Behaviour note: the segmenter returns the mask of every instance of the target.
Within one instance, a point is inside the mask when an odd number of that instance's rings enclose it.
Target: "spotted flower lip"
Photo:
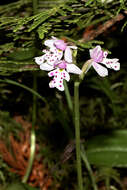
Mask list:
[[[53,77],[53,80],[50,81],[49,86],[51,88],[56,88],[61,91],[65,91],[64,90],[63,80],[69,81],[70,80],[70,76],[67,71],[64,70],[66,69],[62,69],[58,68],[48,73],[49,78],[50,77]]]
[[[116,58],[112,59],[107,58],[108,53],[107,51],[103,51],[101,48],[101,46],[97,45],[99,46],[97,46],[94,48],[89,50],[91,59],[91,63],[88,68],[86,72],[90,69],[91,66],[93,66],[93,67],[96,71],[101,77],[104,77],[108,75],[108,69],[106,68],[112,69],[117,71],[120,70],[120,66],[119,59]],[[102,66],[101,64],[105,65],[107,67]],[[100,64],[97,63],[102,63]]]
[[[37,57],[35,57],[35,62],[39,65],[40,65],[41,68],[43,64],[47,64],[53,66],[55,62],[61,59],[63,55],[62,51],[59,51],[59,52],[55,49],[54,48],[54,52],[53,52],[49,50],[44,49],[43,51],[44,55]]]
[[[54,66],[47,64],[49,63],[44,63],[40,65],[40,68],[41,70],[50,71],[48,74],[49,77],[53,77],[53,80],[50,81],[49,86],[51,88],[56,88],[61,91],[65,90],[64,89],[63,80],[69,81],[70,79],[70,77],[69,73],[71,73],[80,75],[82,72],[82,70],[74,64],[67,63],[65,60],[59,60],[61,61],[57,61],[54,65]]]

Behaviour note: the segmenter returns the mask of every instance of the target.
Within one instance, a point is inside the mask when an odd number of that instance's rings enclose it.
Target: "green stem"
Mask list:
[[[72,113],[73,111],[73,106],[70,93],[68,87],[68,86],[65,80],[64,81],[65,93],[68,105],[69,108]]]
[[[82,172],[81,159],[81,155],[80,140],[80,128],[79,113],[79,84],[81,83],[76,81],[74,84],[74,114],[75,128],[76,144],[76,152],[77,166],[77,170],[78,186],[78,190],[83,190],[83,185]]]
[[[30,175],[32,168],[32,167],[34,160],[36,148],[36,138],[35,131],[36,115],[36,96],[37,95],[33,94],[33,107],[32,122],[31,137],[30,152],[30,156],[27,169],[24,177],[23,178],[22,182],[25,183],[26,183]],[[36,93],[37,90],[37,81],[36,72],[33,76],[33,88]],[[33,14],[36,14],[37,13],[38,1],[39,0],[33,0]]]
[[[106,186],[106,190],[110,190],[110,177],[108,176],[106,176],[106,181],[105,179]]]
[[[32,168],[33,163],[34,161],[36,146],[36,138],[35,131],[34,127],[35,129],[36,115],[36,97],[37,96],[33,95],[33,108],[32,123],[31,135],[30,146],[30,156],[27,169],[25,174],[22,180],[23,183],[26,183],[30,175]],[[36,75],[34,75],[33,82],[33,87],[35,91],[37,88]]]
[[[0,79],[0,82],[6,83],[18,86],[25,89],[30,92],[34,95],[41,99],[43,102],[47,103],[45,98],[43,97],[38,93],[34,90],[30,88],[25,85],[19,83],[15,81],[8,79]]]
[[[93,187],[93,190],[98,190],[95,180],[91,167],[86,156],[85,150],[83,148],[82,146],[82,149],[81,154],[82,160],[83,160],[88,171],[89,172],[89,176],[90,176]]]

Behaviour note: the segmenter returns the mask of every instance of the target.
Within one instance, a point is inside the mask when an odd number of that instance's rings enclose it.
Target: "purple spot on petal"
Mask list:
[[[53,76],[53,72],[49,74],[51,75],[52,76]]]

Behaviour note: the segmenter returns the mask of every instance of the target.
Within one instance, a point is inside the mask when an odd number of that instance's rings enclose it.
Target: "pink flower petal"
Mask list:
[[[54,46],[55,45],[57,49],[59,49],[63,51],[66,49],[67,45],[63,40],[57,40],[54,42]]]
[[[97,46],[93,49],[91,49],[89,50],[90,54],[90,56],[93,60],[93,61],[97,62],[101,62],[103,58],[103,51],[101,50],[101,46],[97,45],[99,46]]]

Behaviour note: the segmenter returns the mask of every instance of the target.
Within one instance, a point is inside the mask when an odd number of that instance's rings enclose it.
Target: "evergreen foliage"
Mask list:
[[[64,0],[50,1],[39,1],[39,5],[38,7],[39,11],[36,15],[32,16],[32,4],[31,0],[19,0],[19,1],[5,5],[0,6],[0,36],[5,40],[0,42],[0,52],[1,56],[0,61],[0,70],[3,74],[9,71],[9,73],[14,72],[30,70],[38,70],[33,64],[33,58],[41,48],[41,43],[37,45],[37,40],[41,40],[40,41],[51,36],[57,36],[66,38],[78,45],[80,49],[91,48],[95,44],[101,44],[101,41],[96,41],[92,40],[83,42],[83,34],[86,28],[90,26],[98,27],[97,26],[105,23],[109,20],[115,18],[119,13],[126,14],[127,2],[123,0],[119,0],[108,3],[102,3],[101,0],[70,0],[62,1]],[[46,3],[50,5],[45,10],[45,6]],[[123,27],[127,24],[125,19],[125,23]],[[33,32],[37,32],[35,36]]]

